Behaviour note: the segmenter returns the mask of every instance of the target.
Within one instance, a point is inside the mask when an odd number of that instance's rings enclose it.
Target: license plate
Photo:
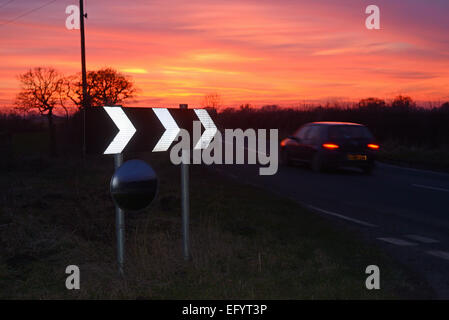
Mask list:
[[[366,155],[354,154],[349,154],[351,155],[347,155],[347,159],[350,160],[363,161],[367,160],[367,156]]]

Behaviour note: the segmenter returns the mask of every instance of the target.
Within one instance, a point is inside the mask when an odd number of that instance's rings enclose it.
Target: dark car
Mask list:
[[[314,171],[318,172],[328,168],[336,168],[346,166],[361,168],[367,174],[371,173],[374,167],[375,156],[379,146],[372,134],[366,126],[357,123],[335,122],[315,122],[306,124],[301,127],[292,135],[282,141],[280,149],[281,162],[288,164],[295,162],[310,164]]]

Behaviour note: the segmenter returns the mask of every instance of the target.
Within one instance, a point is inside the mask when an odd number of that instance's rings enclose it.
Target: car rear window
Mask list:
[[[366,138],[371,139],[372,135],[368,128],[363,126],[347,125],[341,125],[337,126],[333,126],[329,128],[329,138],[332,139],[357,139]]]

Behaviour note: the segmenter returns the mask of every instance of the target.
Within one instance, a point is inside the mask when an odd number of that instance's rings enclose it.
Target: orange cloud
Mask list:
[[[134,104],[175,105],[181,103],[198,104],[204,95],[211,92],[218,92],[227,106],[244,103],[265,104],[296,104],[304,100],[326,100],[337,97],[354,100],[370,96],[385,98],[400,93],[410,95],[418,100],[437,100],[447,98],[449,89],[449,48],[448,23],[442,18],[439,27],[432,23],[449,7],[449,3],[428,5],[423,2],[410,0],[410,9],[399,7],[390,1],[380,0],[382,31],[367,31],[364,25],[365,1],[338,2],[327,0],[316,2],[301,0],[260,1],[250,0],[196,0],[187,2],[179,0],[151,1],[135,1],[132,6],[117,0],[88,2],[86,9],[89,15],[86,24],[87,66],[89,70],[110,66],[130,75],[141,90]],[[51,65],[66,74],[80,72],[80,48],[79,31],[65,29],[65,6],[69,4],[56,2],[53,6],[9,25],[0,26],[0,55],[0,103],[7,105],[12,103],[19,86],[16,76],[31,67]],[[35,2],[25,0],[23,4],[13,2],[3,14],[12,16]],[[421,13],[415,16],[415,10]]]

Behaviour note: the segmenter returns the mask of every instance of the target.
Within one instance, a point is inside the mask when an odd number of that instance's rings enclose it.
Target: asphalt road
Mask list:
[[[259,186],[294,200],[310,208],[312,212],[327,217],[337,223],[335,225],[350,224],[390,253],[397,260],[422,276],[434,290],[436,298],[449,299],[449,174],[404,168],[378,163],[375,172],[369,177],[354,169],[344,169],[329,173],[314,173],[310,169],[299,166],[289,167],[281,166],[275,176],[259,176],[259,165],[215,165],[214,169],[240,181]]]

